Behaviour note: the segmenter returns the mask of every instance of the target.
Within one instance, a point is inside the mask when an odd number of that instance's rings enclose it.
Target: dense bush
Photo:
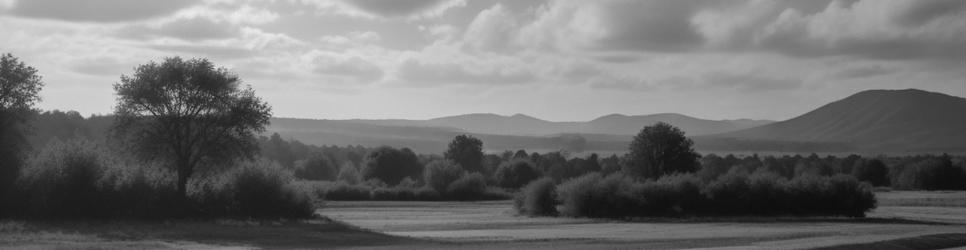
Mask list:
[[[449,184],[446,189],[446,196],[455,200],[477,200],[484,199],[487,191],[487,187],[485,179],[480,173],[470,173],[462,175],[463,176]]]
[[[307,159],[298,161],[294,164],[296,165],[295,176],[301,179],[312,180],[336,180],[339,171],[332,161],[326,156],[320,152],[315,152]]]
[[[104,146],[90,141],[75,140],[66,142],[53,142],[30,159],[18,181],[18,185],[23,201],[19,215],[30,217],[59,218],[162,218],[186,216],[217,217],[276,217],[297,218],[311,216],[314,209],[310,194],[291,184],[292,174],[274,165],[263,162],[243,163],[226,173],[209,173],[205,181],[197,181],[190,185],[188,201],[180,198],[174,184],[176,179],[172,173],[161,168],[145,164],[134,164],[112,154]]]
[[[929,158],[910,165],[900,170],[893,183],[895,188],[906,189],[941,190],[959,189],[966,188],[966,179],[962,169],[953,165],[949,157],[942,157],[938,158]]]
[[[851,174],[861,181],[867,182],[874,186],[887,186],[890,184],[889,177],[889,170],[885,164],[879,159],[872,159],[870,160],[858,160],[851,169]]]
[[[249,162],[243,163],[227,174],[229,188],[232,192],[233,207],[229,213],[242,217],[269,218],[302,218],[311,216],[314,212],[313,200],[308,191],[293,185],[293,178],[292,173],[284,170],[278,165],[263,161],[259,162]]]
[[[717,215],[810,216],[838,216],[861,217],[877,204],[870,185],[857,181],[854,177],[842,175],[830,176],[806,175],[790,180],[762,170],[748,176],[742,171],[732,171],[707,184],[693,174],[682,174],[666,176],[656,180],[638,180],[619,174],[605,176],[595,173],[582,176],[560,184],[556,188],[557,200],[561,205],[561,214],[579,217],[607,217],[616,218],[642,216],[713,216]],[[521,213],[527,213],[528,207],[547,207],[556,204],[537,197],[544,194],[529,191],[520,193],[517,208]],[[544,202],[541,204],[525,204],[527,200]]]
[[[552,179],[548,177],[544,177],[533,181],[523,187],[520,191],[514,198],[514,205],[519,213],[532,216],[547,215],[556,215],[558,212],[556,208],[556,185]]]
[[[362,179],[361,175],[356,167],[351,163],[345,163],[340,169],[336,180],[340,181],[345,182],[349,184],[356,184],[360,183]]]
[[[460,166],[453,162],[448,160],[436,160],[427,164],[424,171],[424,181],[427,187],[431,188],[439,192],[445,192],[447,187],[453,182],[457,180],[463,176],[465,171]]]
[[[423,167],[414,152],[407,148],[397,149],[387,146],[383,146],[372,151],[367,158],[365,167],[362,172],[363,179],[378,179],[391,186],[398,184],[403,178],[410,177],[417,178],[422,175]]]
[[[528,160],[522,159],[515,159],[515,160],[501,164],[497,170],[494,177],[496,180],[498,186],[513,189],[517,189],[540,177],[541,173],[536,168],[533,163]]]
[[[341,181],[336,183],[322,192],[323,193],[322,198],[325,200],[350,201],[354,201],[369,200],[371,189],[369,186],[358,184],[351,184]]]

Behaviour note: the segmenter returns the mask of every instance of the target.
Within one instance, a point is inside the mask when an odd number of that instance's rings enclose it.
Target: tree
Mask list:
[[[500,165],[495,174],[495,177],[498,185],[505,188],[516,189],[520,188],[534,180],[541,177],[541,173],[536,168],[533,163],[526,159],[520,159],[518,158]]]
[[[867,182],[874,186],[889,186],[889,170],[885,164],[879,159],[863,160],[861,159],[854,162],[854,166],[851,169],[851,174],[860,181]]]
[[[365,167],[362,172],[364,179],[378,179],[387,184],[393,186],[399,183],[402,179],[407,177],[418,178],[422,173],[423,167],[414,152],[407,148],[397,149],[387,146],[383,146],[376,149],[369,154],[367,158]]]
[[[463,176],[465,171],[461,167],[449,160],[434,160],[426,165],[424,172],[424,181],[427,186],[441,193],[445,192],[448,185]]]
[[[128,140],[139,155],[146,159],[164,161],[177,172],[177,189],[180,196],[186,199],[186,185],[190,177],[201,167],[210,167],[242,157],[251,158],[257,149],[256,135],[264,131],[271,116],[271,107],[257,97],[251,87],[241,88],[239,77],[224,68],[217,68],[207,59],[184,60],[178,57],[167,58],[161,63],[151,62],[137,67],[133,75],[122,75],[120,83],[114,85],[117,97],[115,131],[119,137]]]
[[[660,122],[651,126],[645,126],[629,145],[628,163],[623,169],[633,176],[647,178],[658,178],[664,175],[679,172],[692,172],[698,169],[697,159],[699,155],[693,150],[693,141],[685,136],[683,131],[667,123]]]
[[[23,131],[25,121],[33,111],[33,105],[41,99],[38,94],[44,85],[41,76],[37,75],[37,70],[27,65],[9,53],[0,56],[0,198],[3,202],[0,206],[0,217],[9,209],[5,205],[11,205],[7,197],[13,189],[13,183],[19,175],[21,165],[23,161],[23,153],[26,142]]]
[[[315,151],[307,159],[298,161],[294,164],[297,166],[295,172],[295,177],[308,180],[324,180],[329,181],[336,180],[339,170],[329,158],[321,152]]]
[[[448,146],[448,150],[444,153],[444,157],[455,162],[460,165],[466,170],[470,172],[479,172],[482,170],[483,152],[483,144],[481,140],[469,135],[459,135],[454,138],[452,142]]]

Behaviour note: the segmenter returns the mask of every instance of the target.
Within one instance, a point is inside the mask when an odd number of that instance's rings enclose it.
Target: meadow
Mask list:
[[[891,191],[876,193],[881,205],[863,218],[823,217],[726,217],[660,218],[640,218],[625,220],[560,217],[531,217],[519,215],[514,209],[511,201],[447,202],[395,201],[344,201],[319,203],[318,218],[301,220],[260,220],[80,221],[28,221],[7,220],[0,222],[0,249],[17,249],[83,248],[92,249],[268,249],[321,248],[375,249],[618,249],[635,248],[658,249],[710,248],[739,249],[810,249],[814,248],[869,249],[936,249],[966,246],[966,205],[966,192]]]

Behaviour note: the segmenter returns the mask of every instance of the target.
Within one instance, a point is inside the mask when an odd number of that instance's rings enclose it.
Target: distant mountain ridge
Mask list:
[[[409,120],[397,119],[375,120],[358,119],[346,120],[322,120],[287,118],[273,118],[268,132],[299,140],[305,143],[321,145],[348,145],[409,147],[419,152],[437,152],[445,148],[446,144],[455,136],[461,134],[472,134],[482,139],[486,148],[490,150],[513,150],[520,149],[553,151],[558,150],[582,150],[587,147],[611,150],[620,150],[626,147],[626,143],[645,126],[660,122],[667,122],[679,127],[690,135],[713,134],[747,128],[772,122],[768,121],[742,120],[718,121],[700,119],[678,114],[664,114],[629,116],[617,114],[608,115],[586,122],[553,122],[522,114],[507,116],[484,113],[477,113],[422,120]]]
[[[472,133],[530,136],[541,136],[570,133],[589,134],[633,135],[639,132],[644,126],[659,122],[667,122],[680,128],[690,135],[706,135],[733,131],[767,124],[774,121],[741,119],[737,120],[707,120],[679,114],[669,113],[630,116],[621,114],[610,114],[585,122],[570,121],[566,122],[559,122],[549,121],[522,114],[507,116],[489,113],[476,113],[443,117],[426,120],[372,120],[356,119],[348,121],[374,125],[452,128]]]
[[[744,140],[760,140],[817,143],[836,143],[850,146],[853,150],[866,151],[895,152],[957,151],[966,150],[966,99],[945,94],[914,89],[902,90],[871,90],[860,92],[838,101],[833,102],[795,118],[762,126],[710,136],[716,138],[728,138]]]

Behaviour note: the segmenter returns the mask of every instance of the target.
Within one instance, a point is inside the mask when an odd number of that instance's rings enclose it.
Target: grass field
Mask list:
[[[72,221],[4,221],[0,222],[0,249],[212,249],[305,248],[400,249],[641,249],[721,248],[726,249],[794,249],[830,247],[834,249],[932,249],[966,245],[966,207],[956,205],[966,201],[966,192],[887,192],[878,194],[881,206],[864,219],[828,218],[746,218],[639,219],[632,222],[576,218],[533,218],[516,215],[509,201],[483,202],[329,202],[318,212],[328,218],[303,221],[239,221],[231,220],[207,221],[136,222]]]

